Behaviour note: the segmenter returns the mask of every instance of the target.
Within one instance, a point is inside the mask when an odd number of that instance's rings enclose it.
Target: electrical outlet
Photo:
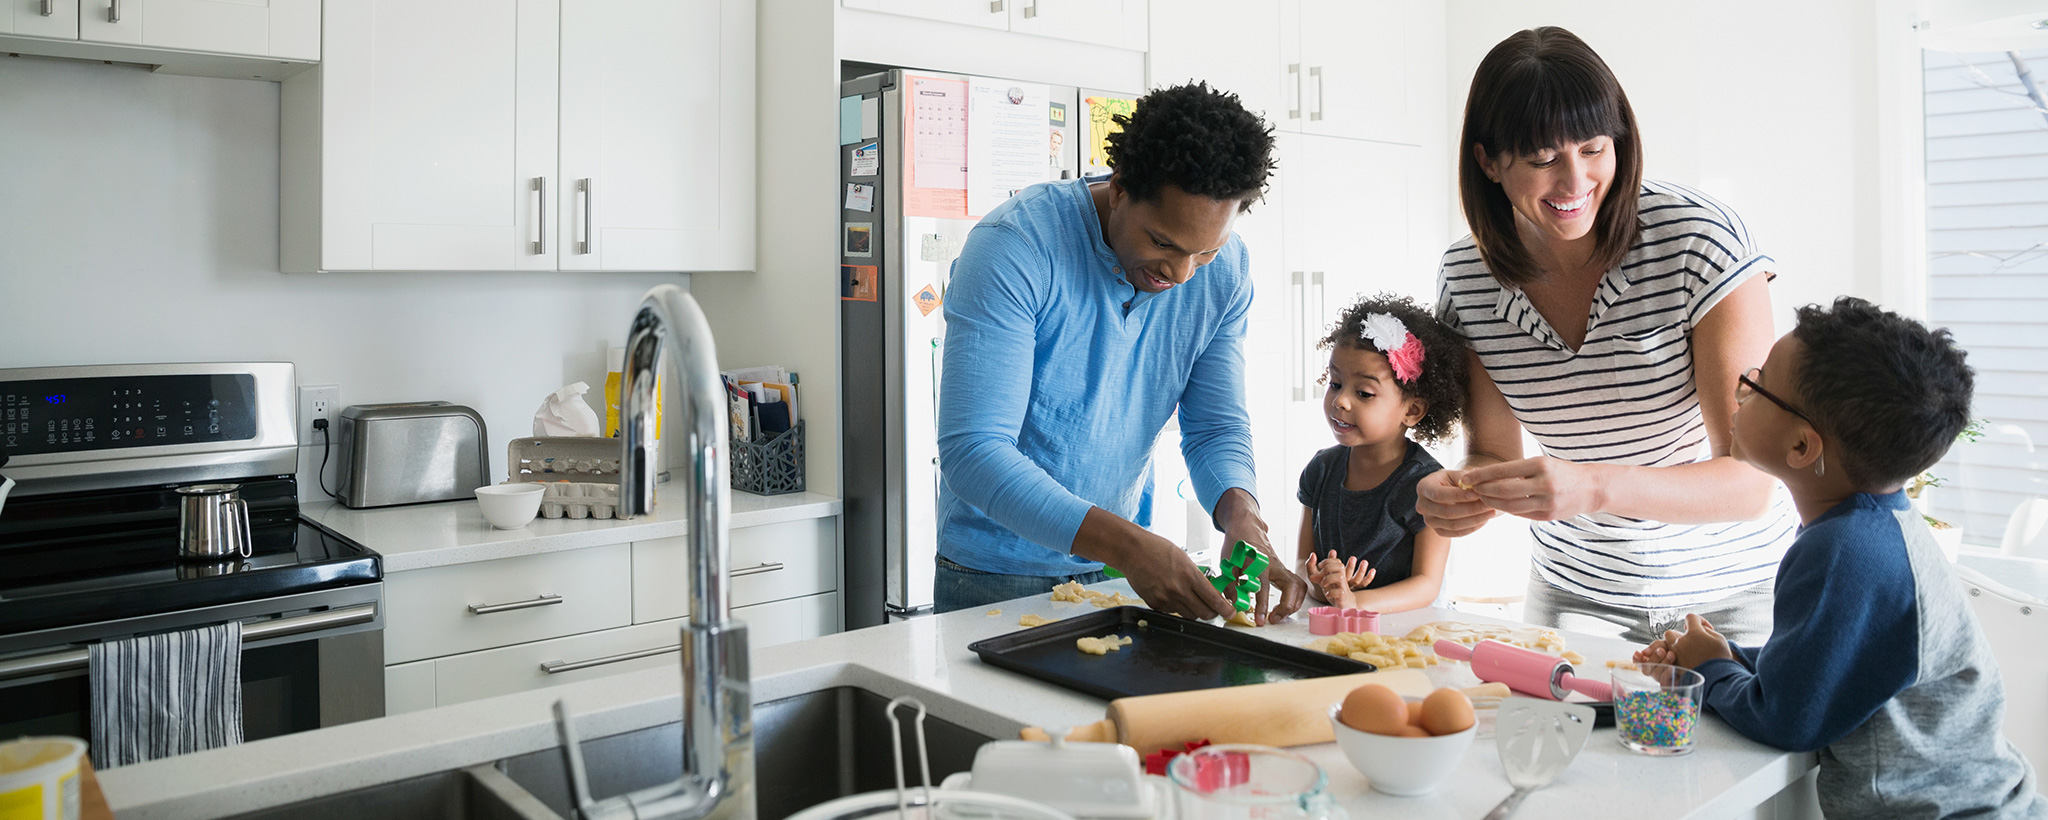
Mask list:
[[[320,433],[316,432],[313,425],[315,419],[326,419],[329,426],[325,434],[331,439],[338,431],[334,428],[340,411],[339,400],[339,387],[335,385],[301,385],[298,394],[298,442],[302,445],[317,445],[321,443]]]

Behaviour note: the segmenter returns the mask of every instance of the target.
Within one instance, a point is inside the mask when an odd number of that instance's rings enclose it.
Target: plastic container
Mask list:
[[[1311,635],[1334,635],[1340,633],[1378,633],[1378,613],[1370,610],[1324,606],[1309,608],[1308,613]]]
[[[777,495],[804,491],[804,422],[799,420],[787,431],[764,442],[756,443],[731,439],[730,475],[732,488],[760,495]]]
[[[40,818],[44,820],[76,820],[81,814],[81,793],[80,770],[87,747],[85,742],[75,738],[50,736],[46,737],[26,737],[0,744],[0,815],[12,820],[16,818]]]

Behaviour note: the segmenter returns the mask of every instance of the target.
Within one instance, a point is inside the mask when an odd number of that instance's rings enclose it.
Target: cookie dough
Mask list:
[[[1020,617],[1018,624],[1025,627],[1034,627],[1055,622],[1054,620],[1035,614],[1025,614]]]
[[[1105,655],[1110,651],[1120,651],[1121,647],[1132,643],[1133,639],[1112,634],[1100,638],[1089,636],[1080,637],[1076,642],[1078,650],[1084,653],[1096,655]]]

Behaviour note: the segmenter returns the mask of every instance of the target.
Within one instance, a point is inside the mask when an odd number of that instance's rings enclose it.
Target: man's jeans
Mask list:
[[[936,559],[934,611],[938,613],[981,607],[1003,601],[1036,595],[1048,595],[1054,585],[1076,580],[1085,585],[1107,580],[1107,576],[1100,571],[1075,575],[1057,576],[1014,575],[986,572],[963,566],[939,555]]]

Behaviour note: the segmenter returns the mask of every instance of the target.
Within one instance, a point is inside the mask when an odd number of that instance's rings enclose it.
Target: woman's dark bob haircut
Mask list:
[[[1632,108],[1612,71],[1586,43],[1562,27],[1542,27],[1518,32],[1495,46],[1478,65],[1468,96],[1459,151],[1459,188],[1463,211],[1484,264],[1502,285],[1519,285],[1540,278],[1544,272],[1518,240],[1515,213],[1501,186],[1488,178],[1475,155],[1477,148],[1492,158],[1525,156],[1546,149],[1606,136],[1614,141],[1616,172],[1592,226],[1596,245],[1593,261],[1604,271],[1619,265],[1638,238],[1638,194],[1642,179],[1641,142]]]

